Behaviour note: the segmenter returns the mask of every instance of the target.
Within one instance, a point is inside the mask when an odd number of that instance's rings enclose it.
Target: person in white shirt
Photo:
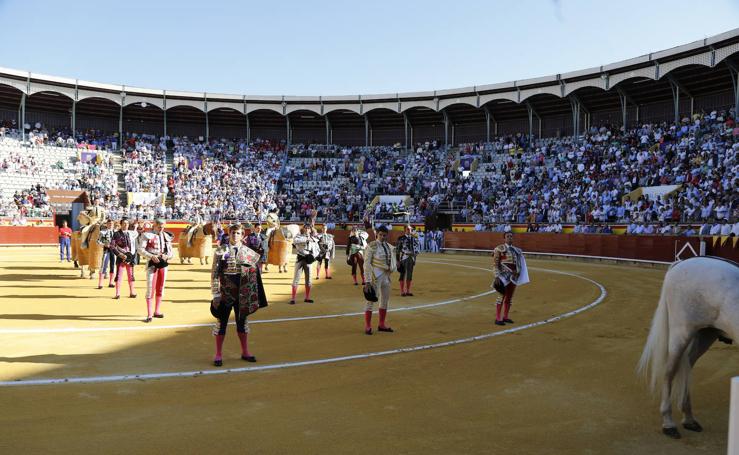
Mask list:
[[[309,223],[303,226],[300,234],[294,237],[293,242],[297,253],[291,292],[292,294],[289,304],[294,305],[298,286],[300,282],[301,274],[305,275],[305,294],[304,303],[312,303],[315,301],[310,298],[310,294],[312,286],[312,265],[320,254],[320,247],[317,239],[313,234],[313,228]]]
[[[727,236],[731,234],[732,230],[732,225],[724,221],[721,225],[721,230],[720,235],[725,236]]]
[[[146,269],[147,275],[147,290],[146,294],[147,312],[147,317],[143,322],[151,322],[152,316],[158,318],[163,318],[164,316],[160,309],[167,272],[168,262],[173,257],[173,248],[172,244],[173,234],[169,232],[164,231],[165,223],[165,219],[156,219],[154,223],[153,231],[143,233],[139,239],[138,252],[141,258],[148,260]],[[155,298],[155,307],[153,315],[152,314],[152,298]]]
[[[425,235],[424,231],[420,230],[419,229],[418,234],[419,246],[421,251],[424,252],[426,251],[425,244]],[[736,224],[739,225],[739,223]]]
[[[379,319],[378,332],[393,332],[392,328],[386,325],[386,319],[391,289],[391,275],[396,268],[396,257],[393,246],[387,242],[388,228],[381,225],[375,232],[377,239],[369,243],[364,252],[365,262],[365,274],[364,279],[366,283],[364,291],[368,292],[370,285],[374,288],[379,299]],[[372,335],[371,321],[374,303],[368,300],[365,306],[365,334]]]
[[[721,231],[721,224],[717,223],[712,226],[710,231],[710,235],[720,235]]]

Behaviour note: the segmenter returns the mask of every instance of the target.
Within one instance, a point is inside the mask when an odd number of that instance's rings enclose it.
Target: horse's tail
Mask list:
[[[653,318],[649,334],[637,368],[638,373],[646,376],[649,372],[649,382],[651,390],[654,392],[656,386],[664,375],[668,357],[668,346],[669,334],[668,313],[666,291],[668,281],[666,276],[663,284],[659,302]]]

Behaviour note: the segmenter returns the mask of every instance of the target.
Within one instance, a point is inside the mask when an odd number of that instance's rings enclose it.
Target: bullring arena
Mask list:
[[[0,68],[0,453],[203,453],[698,454],[739,453],[739,363],[721,314],[688,336],[715,335],[719,339],[696,364],[690,389],[697,421],[682,425],[679,406],[673,406],[678,428],[660,422],[660,401],[637,370],[669,267],[697,256],[716,256],[727,270],[739,263],[739,28],[676,47],[597,67],[523,80],[446,90],[351,96],[285,96],[231,95],[133,87]],[[323,269],[306,296],[302,278],[292,279],[296,268],[326,254],[327,237],[337,246],[329,280]],[[368,312],[361,272],[354,282],[350,265],[363,263],[378,292],[390,275],[390,305]],[[221,357],[217,318],[233,306],[250,310],[248,339],[229,322]],[[98,257],[115,258],[121,289],[116,288]],[[402,295],[398,280],[415,263],[412,295]],[[257,273],[270,255],[288,255],[286,274],[270,261],[269,271]],[[133,269],[135,295],[130,295],[124,270]],[[192,264],[178,255],[190,240]],[[717,283],[730,296],[738,283]],[[91,246],[79,247],[89,228]],[[77,252],[63,257],[67,241]],[[527,266],[530,283],[518,280]]]
[[[250,450],[260,453],[295,451],[376,452],[377,432],[394,453],[445,451],[453,453],[487,453],[513,451],[523,453],[720,453],[726,445],[728,381],[736,367],[733,348],[719,344],[701,361],[696,372],[694,394],[700,402],[699,417],[707,430],[668,447],[656,428],[656,404],[634,372],[650,322],[664,272],[663,268],[564,260],[530,259],[532,283],[522,288],[512,311],[516,324],[501,328],[492,325],[494,312],[489,255],[424,254],[420,260],[414,300],[401,300],[396,289],[391,317],[397,332],[364,337],[360,326],[363,301],[342,260],[338,260],[333,280],[319,280],[314,289],[316,304],[289,306],[289,277],[272,272],[263,276],[271,304],[252,320],[253,349],[259,363],[251,365],[240,360],[233,331],[227,335],[223,370],[211,367],[212,319],[207,311],[209,266],[172,264],[164,309],[166,317],[151,325],[142,325],[143,298],[112,300],[108,289],[98,290],[65,263],[59,264],[51,247],[3,249],[0,340],[3,445],[34,452],[54,446],[81,452],[105,445],[123,453],[133,451],[198,453],[238,447],[242,429],[233,422],[246,422]],[[222,407],[235,394],[245,395],[241,406]],[[222,428],[215,439],[212,428]]]

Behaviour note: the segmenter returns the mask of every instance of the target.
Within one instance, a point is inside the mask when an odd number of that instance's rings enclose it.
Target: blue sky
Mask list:
[[[271,2],[241,1],[76,0],[69,2],[30,0],[0,0],[0,66],[72,78],[150,88],[260,95],[345,95],[433,90],[494,83],[558,73],[605,64],[711,36],[739,26],[739,1],[715,0],[702,6],[694,1],[573,0],[467,1],[292,1]]]

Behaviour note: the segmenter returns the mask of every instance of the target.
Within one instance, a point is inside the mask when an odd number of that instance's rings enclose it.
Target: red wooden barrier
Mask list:
[[[564,234],[542,233],[522,233],[515,235],[514,242],[526,252],[554,253],[645,260],[670,262],[674,261],[675,253],[687,243],[698,253],[700,239],[695,237],[651,236],[636,236],[605,234]],[[57,228],[45,226],[0,226],[0,245],[47,244],[58,244]],[[444,248],[477,249],[491,249],[503,242],[503,234],[488,232],[445,232]],[[734,245],[733,238],[715,242],[710,237],[706,239],[706,254],[722,257],[739,262],[739,244]],[[336,245],[346,245],[350,230],[333,230]],[[185,226],[176,224],[167,226],[167,230],[173,232],[176,240]],[[394,230],[389,233],[389,241],[394,244],[402,232]],[[686,251],[682,258],[690,257],[691,253]]]
[[[58,244],[57,228],[48,226],[0,226],[0,245],[46,244]]]

